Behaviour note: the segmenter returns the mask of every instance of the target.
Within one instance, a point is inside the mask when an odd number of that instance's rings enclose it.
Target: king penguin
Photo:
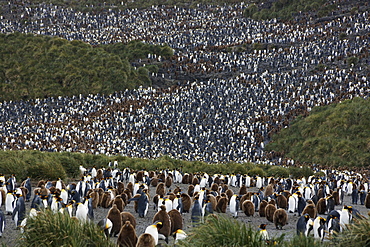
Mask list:
[[[239,205],[240,199],[238,195],[234,194],[230,199],[230,206],[229,204],[230,211],[234,218],[237,218],[238,216],[238,210],[240,206]]]
[[[99,226],[101,230],[103,230],[104,233],[107,239],[109,239],[112,227],[113,227],[113,225],[110,219],[106,218],[103,219],[98,222],[98,226]]]
[[[6,214],[11,215],[13,213],[14,207],[15,197],[13,193],[13,191],[8,191],[6,196],[5,203],[5,210]]]
[[[158,231],[162,226],[162,222],[158,221],[156,222],[155,222],[151,225],[150,225],[146,228],[145,233],[149,233],[154,239],[155,245],[159,244],[158,243],[158,238],[159,236]]]
[[[177,244],[179,240],[183,240],[184,239],[188,236],[187,235],[182,229],[177,229],[179,230],[176,230],[174,234],[175,240],[175,244]]]
[[[261,236],[262,240],[266,241],[269,240],[269,235],[266,229],[266,224],[260,224],[259,229],[259,233]]]
[[[26,210],[24,198],[22,194],[16,194],[17,199],[16,200],[15,207],[12,214],[12,220],[14,220],[16,227],[19,227],[20,224],[25,217],[26,213]]]
[[[144,233],[140,235],[137,242],[136,247],[154,247],[156,246],[156,242],[154,237],[149,233]]]
[[[6,223],[6,219],[3,211],[0,209],[0,238],[2,237],[5,227]]]
[[[149,204],[149,200],[147,195],[143,189],[142,187],[140,188],[139,189],[139,194],[135,195],[135,196],[128,200],[128,202],[133,201],[137,201],[138,205],[138,209],[137,210],[140,218],[144,218],[146,215],[148,211]]]
[[[300,234],[304,235],[306,231],[307,227],[307,223],[310,218],[309,214],[307,214],[300,216],[300,217],[297,222],[296,227],[296,228],[297,235],[301,235]]]
[[[191,218],[193,226],[194,227],[200,223],[201,223],[202,219],[202,208],[199,201],[199,197],[197,195],[194,199],[194,202],[191,211]]]
[[[131,223],[129,222],[131,221],[126,221],[122,226],[118,235],[117,242],[117,246],[122,247],[135,247],[138,239],[136,233],[135,229]]]

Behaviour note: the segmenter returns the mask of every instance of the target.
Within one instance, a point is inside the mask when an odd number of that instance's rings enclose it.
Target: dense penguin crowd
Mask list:
[[[94,45],[116,42],[126,42],[139,39],[152,44],[168,44],[174,49],[175,55],[171,60],[163,61],[161,57],[149,54],[147,60],[164,62],[163,68],[153,78],[176,80],[180,86],[169,89],[145,88],[106,95],[84,95],[1,103],[0,120],[1,135],[0,142],[4,150],[32,149],[57,152],[66,151],[113,155],[118,154],[132,157],[155,158],[164,155],[186,160],[200,160],[208,162],[268,162],[276,164],[290,164],[289,160],[279,159],[278,155],[264,152],[264,146],[269,141],[272,134],[287,126],[290,120],[299,114],[307,115],[313,107],[356,97],[369,97],[368,67],[346,65],[348,57],[356,56],[362,64],[368,64],[369,28],[368,12],[340,16],[331,20],[319,22],[304,19],[295,22],[283,23],[276,20],[256,21],[243,17],[242,13],[246,6],[242,4],[231,6],[207,6],[199,5],[197,9],[157,6],[142,10],[109,10],[96,13],[84,13],[48,4],[32,7],[24,4],[15,8],[10,1],[0,21],[1,33],[22,32],[58,36],[70,40],[79,39]],[[248,46],[267,44],[270,49],[248,49]],[[323,64],[327,65],[320,71],[314,69]],[[340,38],[340,33],[349,38]]]
[[[17,180],[14,175],[9,177],[0,176],[0,236],[6,236],[8,227],[14,226],[23,232],[27,227],[27,219],[37,216],[41,210],[50,210],[55,213],[64,213],[82,222],[90,221],[100,226],[106,237],[120,246],[154,246],[160,243],[174,243],[187,237],[187,232],[202,223],[211,215],[233,217],[244,222],[248,222],[261,233],[263,241],[271,241],[270,236],[276,236],[276,232],[283,230],[290,234],[303,234],[324,241],[334,233],[343,231],[356,218],[367,217],[366,213],[370,207],[369,180],[362,174],[351,171],[321,170],[321,176],[304,177],[297,179],[289,178],[250,176],[246,174],[226,174],[184,173],[179,170],[171,170],[167,169],[154,171],[141,170],[135,171],[129,168],[120,169],[114,165],[96,169],[95,167],[87,169],[81,166],[81,180],[66,184],[63,180],[50,181],[42,179],[36,183],[28,178],[22,182]],[[140,245],[141,241],[148,242],[147,245]],[[11,223],[5,215],[11,215]],[[291,225],[287,231],[287,224]]]

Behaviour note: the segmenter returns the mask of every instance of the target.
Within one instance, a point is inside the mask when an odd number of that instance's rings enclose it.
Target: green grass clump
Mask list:
[[[350,246],[357,247],[366,247],[370,246],[370,218],[365,218],[361,219],[354,219],[354,223],[352,224],[347,225],[347,229],[343,230],[340,234],[333,235],[333,239],[330,240],[338,247],[346,247]]]
[[[30,246],[60,246],[83,247],[88,246],[90,247],[107,246],[105,247],[116,246],[106,238],[104,234],[96,224],[90,222],[80,223],[77,219],[69,217],[69,214],[55,213],[49,210],[40,212],[37,217],[27,219],[27,225],[24,232],[19,240],[18,245],[23,247]]]
[[[265,246],[269,245],[265,241],[261,239],[259,232],[246,225],[246,224],[240,221],[223,216],[219,215],[215,216],[212,215],[207,218],[206,223],[194,228],[189,234],[189,237],[184,241],[179,242],[179,246],[187,247],[188,246],[196,247],[205,246],[247,246],[254,247]]]
[[[273,150],[285,153],[285,156],[301,162],[314,163],[329,166],[340,167],[338,166],[366,167],[370,162],[370,150],[369,146],[370,140],[370,99],[356,98],[350,100],[346,100],[341,103],[317,107],[313,108],[309,116],[305,118],[299,117],[293,121],[289,128],[283,129],[279,133],[272,137],[272,142],[265,146],[267,151]]]

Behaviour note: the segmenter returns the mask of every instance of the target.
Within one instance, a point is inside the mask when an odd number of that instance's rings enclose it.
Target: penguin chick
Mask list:
[[[288,220],[288,216],[285,210],[281,208],[275,211],[273,217],[273,223],[275,224],[276,228],[281,230],[283,226],[285,226],[286,225]]]
[[[136,247],[154,247],[156,246],[156,242],[154,237],[149,233],[144,233],[140,235],[137,242]]]
[[[135,247],[138,239],[136,233],[135,229],[131,223],[129,222],[131,221],[126,221],[122,226],[118,235],[117,241],[117,245],[120,247]]]

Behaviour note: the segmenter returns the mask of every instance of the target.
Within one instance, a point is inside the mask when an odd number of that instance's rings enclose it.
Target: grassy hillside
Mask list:
[[[178,160],[165,156],[154,160],[134,158],[130,158],[121,156],[113,156],[97,155],[77,153],[56,153],[27,150],[23,151],[0,151],[0,172],[7,176],[14,174],[21,180],[30,177],[33,179],[47,179],[54,180],[60,178],[65,179],[70,178],[74,179],[79,178],[80,173],[79,166],[90,167],[96,166],[98,168],[107,167],[108,163],[117,160],[121,170],[127,167],[136,170],[147,169],[145,170],[179,169],[184,172],[193,173],[206,172],[210,174],[222,173],[223,174],[237,174],[235,173],[264,176],[272,176],[287,177],[290,175],[294,177],[307,176],[313,175],[313,171],[307,167],[300,168],[294,167],[285,168],[285,167],[265,165],[256,165],[252,163],[230,163],[210,164],[196,161],[192,162],[188,161]]]
[[[160,55],[164,57],[172,56],[172,49],[167,46],[156,46],[145,44],[139,41],[134,41],[125,45],[120,43],[95,47],[80,41],[69,41],[57,37],[41,36],[36,36],[28,34],[13,33],[8,35],[0,34],[0,80],[0,100],[13,100],[48,97],[53,96],[68,96],[82,94],[108,94],[118,91],[135,88],[141,85],[147,86],[151,84],[148,72],[158,70],[157,65],[134,69],[129,63],[135,59],[146,58],[148,53]]]
[[[322,165],[343,166],[353,166],[362,167],[370,165],[370,99],[355,98],[352,100],[347,100],[339,104],[335,104],[321,107],[315,107],[307,118],[297,118],[287,129],[283,129],[280,133],[273,137],[272,142],[267,145],[266,149],[284,152],[286,156],[302,162],[317,163]]]

